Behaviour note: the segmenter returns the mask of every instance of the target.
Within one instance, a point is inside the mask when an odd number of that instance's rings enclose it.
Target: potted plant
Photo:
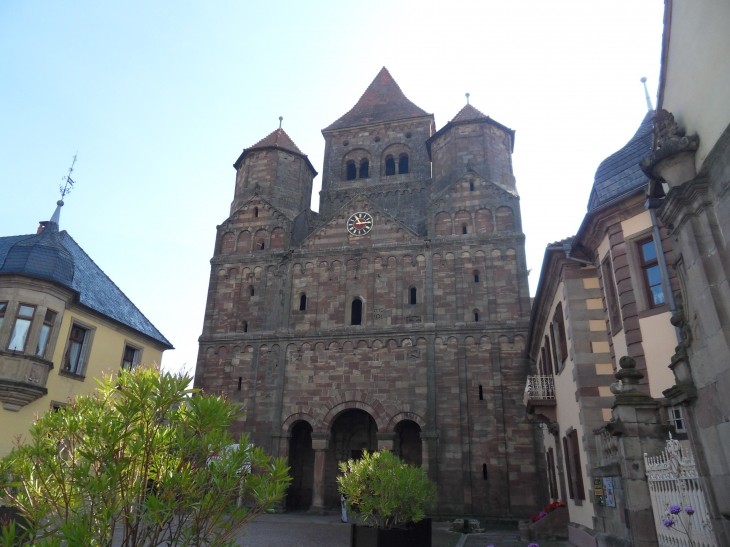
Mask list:
[[[431,547],[431,520],[425,518],[425,507],[435,496],[436,490],[434,485],[427,477],[423,468],[406,464],[388,450],[371,453],[364,452],[362,459],[339,463],[342,474],[338,479],[340,492],[346,496],[348,509],[354,511],[365,525],[352,525],[350,547],[405,547],[412,546]]]

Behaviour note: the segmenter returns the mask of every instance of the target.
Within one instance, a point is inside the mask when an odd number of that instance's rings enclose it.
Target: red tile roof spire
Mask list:
[[[280,127],[250,147],[244,149],[244,152],[255,149],[259,149],[272,147],[279,148],[291,151],[301,155],[304,155],[284,130]]]
[[[457,113],[457,115],[450,121],[453,122],[466,121],[488,117],[480,111],[468,103]]]
[[[324,131],[377,123],[425,116],[429,116],[428,113],[410,101],[403,93],[387,69],[383,67],[356,104],[352,109],[329,126]]]

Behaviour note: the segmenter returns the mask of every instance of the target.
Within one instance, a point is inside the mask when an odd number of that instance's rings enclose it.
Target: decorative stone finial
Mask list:
[[[465,95],[467,102],[468,105],[469,103],[470,93],[467,92]]]
[[[279,129],[281,129],[282,128],[283,116],[279,116]]]
[[[644,87],[645,95],[648,111],[652,111],[653,110],[653,106],[650,99],[646,83],[647,79],[646,77],[642,77],[640,80],[642,83]]]

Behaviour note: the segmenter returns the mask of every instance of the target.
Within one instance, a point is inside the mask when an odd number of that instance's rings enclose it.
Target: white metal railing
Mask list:
[[[645,463],[659,545],[663,547],[717,547],[709,513],[704,496],[694,459],[690,451],[681,447],[679,441],[670,437],[664,451],[659,456],[651,457],[644,454]],[[678,514],[672,514],[669,508],[674,505],[682,508]],[[669,519],[675,521],[669,528],[664,523]],[[689,515],[686,511],[687,507],[693,508],[693,514]],[[685,533],[682,523],[686,526],[689,536]]]
[[[552,376],[540,375],[533,376],[528,376],[527,379],[523,400],[524,404],[531,400],[555,400],[554,380]]]

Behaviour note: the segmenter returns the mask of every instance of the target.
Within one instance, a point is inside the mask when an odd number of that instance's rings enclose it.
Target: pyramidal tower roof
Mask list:
[[[474,107],[470,104],[466,104],[457,114],[451,121],[453,123],[463,121],[468,121],[478,119],[485,119],[489,117]]]
[[[403,93],[387,69],[383,67],[353,108],[322,131],[334,130],[362,125],[426,116],[429,114],[409,100]]]
[[[273,147],[280,148],[294,152],[298,154],[303,154],[300,150],[288,135],[282,128],[279,128],[274,131],[250,147],[245,149],[244,151]]]

